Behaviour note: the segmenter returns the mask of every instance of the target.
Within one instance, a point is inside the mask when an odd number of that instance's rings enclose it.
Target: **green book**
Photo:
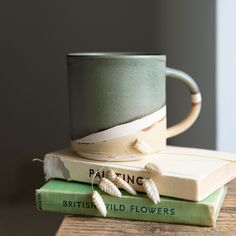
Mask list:
[[[194,202],[166,197],[161,197],[160,203],[156,205],[151,202],[144,193],[140,193],[136,196],[132,196],[123,191],[121,199],[114,197],[102,192],[95,185],[93,189],[99,191],[106,205],[107,211],[107,217],[136,220],[151,221],[174,223],[189,224],[207,226],[214,226],[216,222],[223,201],[227,190],[226,187],[222,187],[200,202]],[[58,212],[66,214],[71,214],[91,216],[101,216],[91,199],[92,191],[90,184],[75,182],[68,182],[61,180],[51,180],[40,188],[36,190],[36,203],[39,210],[45,211]]]

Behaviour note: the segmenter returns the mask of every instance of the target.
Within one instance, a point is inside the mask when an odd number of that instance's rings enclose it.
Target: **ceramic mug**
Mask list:
[[[80,155],[87,158],[99,160],[107,160],[114,157],[117,161],[126,160],[134,160],[142,158],[147,155],[155,153],[164,149],[166,145],[166,139],[178,135],[190,127],[198,117],[201,107],[201,95],[198,87],[194,80],[184,72],[166,67],[166,55],[126,53],[71,53],[67,55],[68,69],[69,100],[71,128],[71,147]],[[166,127],[166,77],[171,77],[181,81],[187,86],[191,94],[192,104],[191,110],[185,118],[179,123],[169,128]]]

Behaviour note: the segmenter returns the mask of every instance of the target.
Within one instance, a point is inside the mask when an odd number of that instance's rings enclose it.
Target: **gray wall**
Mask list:
[[[214,35],[214,1],[210,0],[148,1],[127,0],[113,1],[109,0],[91,1],[33,1],[25,0],[21,1],[9,1],[0,3],[1,27],[0,60],[0,94],[1,114],[0,118],[1,162],[0,168],[1,178],[1,200],[10,211],[12,204],[21,204],[34,200],[34,190],[44,182],[41,163],[31,163],[32,158],[42,158],[44,154],[50,151],[67,146],[69,142],[69,128],[66,81],[66,69],[65,56],[66,52],[85,51],[141,51],[165,53],[168,57],[168,65],[185,71],[194,77],[198,83],[203,94],[204,104],[201,116],[193,128],[184,134],[171,140],[171,144],[209,148],[215,148],[215,111],[214,48],[215,44]],[[188,110],[190,98],[187,90],[183,85],[173,81],[168,81],[168,107],[169,123],[173,124],[183,117]],[[55,229],[50,225],[51,220],[42,228],[39,221],[37,232]],[[33,211],[31,219],[37,213]]]
[[[167,65],[173,67],[183,70],[189,74],[195,79],[199,86],[203,97],[203,107],[199,118],[195,124],[186,132],[177,137],[171,139],[169,143],[173,145],[189,146],[214,149],[216,144],[215,130],[216,122],[216,112],[215,95],[216,91],[215,70],[215,1],[211,0],[190,1],[188,0],[174,1],[169,0],[165,1],[158,1],[157,11],[157,15],[156,45],[155,47],[158,51],[167,55]],[[171,79],[167,80],[167,99],[169,124],[173,124],[182,118],[188,110],[190,105],[189,93],[183,85]]]

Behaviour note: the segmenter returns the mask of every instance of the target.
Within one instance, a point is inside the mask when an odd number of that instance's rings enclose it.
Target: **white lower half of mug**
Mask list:
[[[83,138],[71,141],[71,146],[73,150],[81,156],[91,159],[95,160],[108,161],[126,161],[139,160],[149,155],[162,151],[166,146],[166,105],[159,110],[149,115],[137,120],[117,126],[111,128],[97,133],[91,134]]]

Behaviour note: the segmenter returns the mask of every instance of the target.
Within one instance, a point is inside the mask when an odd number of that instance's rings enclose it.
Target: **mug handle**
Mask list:
[[[198,86],[194,80],[194,79],[189,76],[189,75],[182,71],[167,67],[166,70],[166,76],[172,78],[174,78],[184,83],[188,88],[190,90],[192,102],[192,106],[190,111],[184,119],[177,124],[167,128],[167,137],[165,138],[169,138],[180,134],[189,128],[195,122],[199,115],[201,108],[201,104],[202,99],[201,98],[201,94]]]

